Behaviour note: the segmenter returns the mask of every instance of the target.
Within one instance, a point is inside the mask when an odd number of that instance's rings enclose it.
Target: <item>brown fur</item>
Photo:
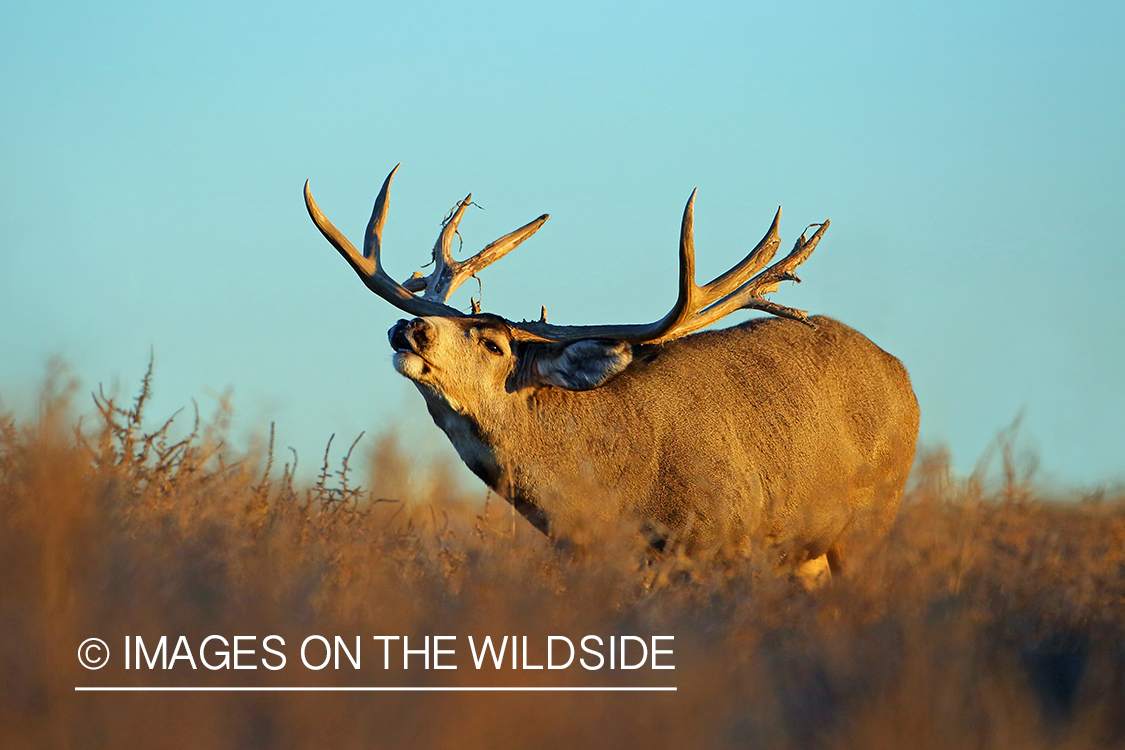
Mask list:
[[[631,518],[644,527],[659,546],[669,539],[693,550],[705,548],[737,552],[757,543],[775,546],[781,556],[796,564],[824,556],[836,571],[859,539],[879,539],[892,524],[913,459],[918,426],[918,405],[903,364],[856,331],[830,318],[814,317],[815,329],[791,320],[764,317],[724,330],[703,332],[661,345],[636,346],[615,361],[625,369],[586,391],[544,384],[561,345],[513,342],[504,325],[488,318],[426,318],[395,327],[418,326],[411,345],[426,364],[403,365],[413,354],[396,355],[396,367],[417,383],[433,416],[470,468],[544,532],[565,539],[585,525]],[[487,339],[502,352],[486,350],[481,339]]]

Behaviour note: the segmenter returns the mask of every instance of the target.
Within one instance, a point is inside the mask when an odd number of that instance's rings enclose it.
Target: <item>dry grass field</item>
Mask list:
[[[630,534],[593,533],[581,553],[559,553],[497,499],[458,486],[442,466],[415,466],[392,435],[366,437],[341,464],[348,445],[337,442],[320,482],[306,487],[291,480],[291,457],[264,444],[245,455],[224,446],[228,414],[221,410],[184,438],[176,430],[193,423],[188,411],[168,430],[142,419],[145,400],[99,400],[100,418],[79,425],[64,377],[45,387],[38,419],[21,423],[0,414],[0,747],[152,748],[553,748],[1125,748],[1125,492],[1044,496],[1002,435],[991,481],[956,478],[940,450],[920,456],[897,523],[877,558],[812,595],[763,560],[687,559],[673,552],[651,559]],[[540,650],[548,635],[588,635],[674,635],[674,670],[479,670],[459,651],[456,670],[384,669],[375,635],[527,636]],[[125,636],[186,638],[195,645],[211,634],[285,638],[289,660],[283,670],[124,669],[120,663]],[[83,685],[148,686],[648,686],[675,685],[677,692],[265,692],[77,693]],[[312,671],[297,665],[296,647],[308,634],[364,638],[364,667]],[[105,670],[87,671],[74,658],[79,643],[95,635],[117,652]]]

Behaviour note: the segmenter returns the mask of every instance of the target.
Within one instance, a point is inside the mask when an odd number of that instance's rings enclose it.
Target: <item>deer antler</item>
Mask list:
[[[693,333],[739,309],[756,309],[811,325],[804,311],[770,302],[763,297],[777,290],[782,281],[800,281],[793,271],[809,258],[831,222],[809,225],[819,227],[810,239],[803,232],[788,255],[767,268],[780,244],[778,229],[781,211],[780,207],[766,235],[742,261],[700,288],[695,282],[695,261],[693,231],[694,190],[685,208],[681,226],[679,250],[678,297],[671,310],[659,320],[649,324],[573,326],[547,324],[545,310],[539,321],[508,322],[515,338],[532,341],[559,341],[589,338],[612,338],[634,343],[661,343]],[[465,281],[512,250],[538,230],[548,218],[547,213],[490,244],[469,259],[459,262],[452,259],[451,243],[472,195],[459,202],[447,217],[433,249],[434,269],[427,278],[417,273],[401,285],[388,276],[381,266],[381,235],[386,218],[389,186],[398,168],[397,164],[382,185],[367,228],[362,256],[318,208],[306,181],[304,193],[308,213],[323,235],[337,249],[371,290],[399,309],[417,316],[465,317],[463,313],[445,304],[449,296]],[[473,314],[480,312],[474,300]]]
[[[647,325],[589,326],[554,326],[543,321],[515,323],[516,338],[557,341],[584,338],[614,338],[634,343],[661,343],[688,335],[740,309],[757,309],[782,317],[792,318],[813,327],[805,311],[780,305],[766,300],[764,296],[776,291],[781,281],[800,281],[793,271],[809,257],[829,226],[830,220],[812,226],[820,227],[809,240],[802,233],[791,252],[780,261],[762,270],[772,260],[780,244],[778,229],[781,212],[779,208],[766,235],[741,262],[702,287],[695,284],[695,261],[693,231],[694,192],[686,205],[682,221],[679,250],[679,291],[676,302],[668,314],[658,321]]]
[[[677,305],[683,308],[673,323],[651,340],[664,341],[683,336],[700,329],[739,309],[758,309],[778,316],[792,318],[811,326],[805,311],[780,305],[764,299],[765,295],[775,292],[782,281],[801,282],[793,271],[809,257],[830,225],[830,220],[811,225],[819,228],[809,240],[803,232],[790,252],[781,260],[761,272],[774,256],[780,243],[778,232],[781,210],[780,206],[769,230],[760,242],[739,264],[702,287],[697,286],[694,281],[693,209],[695,194],[694,190],[685,209],[681,230],[680,253],[680,295]]]
[[[435,268],[428,277],[415,276],[400,285],[383,270],[381,259],[382,233],[388,210],[388,189],[400,165],[396,165],[385,179],[374,205],[372,215],[365,234],[364,251],[361,256],[347,239],[320,210],[314,200],[307,180],[304,189],[305,203],[310,216],[323,235],[340,253],[373,292],[403,311],[418,316],[434,316],[457,317],[464,314],[445,304],[449,296],[467,279],[505,255],[537,231],[548,218],[546,214],[497,240],[466,261],[458,262],[452,259],[450,248],[459,223],[471,199],[471,194],[458,204],[445,222],[433,250]],[[420,297],[413,293],[424,290],[424,294]]]
[[[423,298],[445,303],[448,298],[463,282],[508,253],[536,232],[550,217],[546,213],[529,223],[491,243],[472,257],[462,262],[454,261],[451,254],[451,244],[461,219],[472,198],[471,193],[458,203],[443,224],[441,233],[433,248],[434,271],[428,277],[414,276],[402,285],[411,292],[424,291]]]

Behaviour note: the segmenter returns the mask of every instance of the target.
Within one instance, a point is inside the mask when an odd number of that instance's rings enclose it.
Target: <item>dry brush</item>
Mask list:
[[[1048,498],[1001,452],[1007,468],[998,482],[956,478],[940,450],[921,455],[897,521],[879,556],[813,596],[754,556],[742,562],[648,551],[627,533],[605,532],[578,557],[557,552],[504,506],[458,487],[441,465],[414,467],[392,435],[353,445],[346,460],[326,458],[318,482],[305,487],[273,445],[241,455],[226,444],[227,407],[178,438],[168,422],[148,428],[143,409],[151,384],[147,376],[140,396],[127,404],[98,394],[96,427],[75,426],[64,379],[47,385],[37,420],[0,419],[0,745],[7,747],[652,747],[927,747],[954,748],[1119,747],[1125,744],[1125,498],[1121,492]],[[73,688],[94,679],[73,658],[78,642],[93,634],[114,645],[130,634],[277,634],[296,640],[310,632],[350,635],[664,633],[675,635],[675,672],[658,675],[679,688],[670,694],[76,694]],[[616,677],[581,673],[522,675],[413,671],[304,673],[313,684],[609,684]],[[191,684],[286,685],[294,676],[261,670],[190,675]],[[117,671],[118,684],[183,684],[183,674]]]

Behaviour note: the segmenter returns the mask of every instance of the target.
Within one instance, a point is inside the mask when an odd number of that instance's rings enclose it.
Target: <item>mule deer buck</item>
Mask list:
[[[804,574],[840,570],[845,558],[885,534],[894,519],[913,458],[918,426],[917,402],[904,366],[861,334],[839,322],[765,300],[784,281],[799,281],[793,271],[811,255],[830,223],[820,224],[810,239],[802,235],[787,256],[769,266],[778,249],[780,208],[764,238],[740,263],[702,287],[694,283],[693,193],[681,220],[678,297],[666,316],[648,325],[569,326],[510,320],[474,309],[467,315],[445,303],[463,282],[534,234],[548,218],[546,214],[496,241],[465,261],[453,260],[450,245],[472,196],[458,203],[445,222],[433,250],[433,271],[398,284],[381,267],[382,236],[394,167],[375,200],[361,255],[319,210],[306,183],[304,195],[310,218],[373,292],[413,318],[399,321],[388,331],[396,370],[416,384],[433,419],[471,470],[545,535],[565,540],[584,525],[633,518],[658,550],[671,540],[689,550],[714,547],[736,552],[755,544],[766,545]],[[741,308],[773,314],[722,330],[695,332]]]

